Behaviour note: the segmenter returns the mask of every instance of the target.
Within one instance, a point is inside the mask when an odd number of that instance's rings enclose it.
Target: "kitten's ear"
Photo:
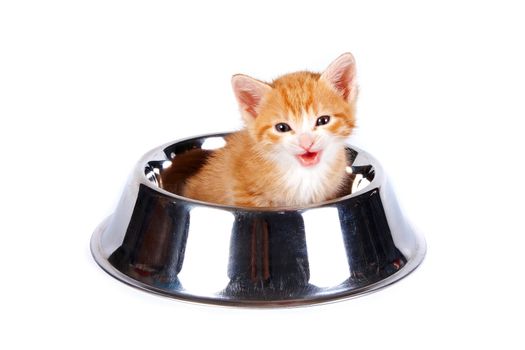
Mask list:
[[[266,93],[267,93],[272,89],[270,85],[245,75],[238,74],[232,77],[232,86],[243,117],[248,122],[250,122],[258,116],[260,104]]]
[[[327,83],[334,89],[341,94],[341,96],[349,102],[353,102],[357,94],[357,89],[355,67],[355,61],[353,55],[350,53],[345,53],[332,62],[326,70],[322,74],[320,79],[324,80]]]

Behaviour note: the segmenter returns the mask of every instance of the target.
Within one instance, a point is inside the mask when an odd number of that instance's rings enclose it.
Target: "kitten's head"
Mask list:
[[[337,58],[322,74],[307,72],[298,72],[285,75],[268,84],[244,75],[235,75],[231,81],[241,112],[251,136],[266,151],[264,155],[288,166],[295,164],[307,168],[314,168],[321,163],[330,161],[341,148],[345,140],[351,133],[355,125],[354,113],[357,90],[355,75],[355,60],[349,52]]]

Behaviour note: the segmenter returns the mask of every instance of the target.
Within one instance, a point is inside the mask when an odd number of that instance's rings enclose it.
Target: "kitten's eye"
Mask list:
[[[317,126],[325,125],[329,123],[327,122],[330,122],[330,116],[328,115],[324,115],[318,118],[317,117],[317,122],[314,124]]]
[[[279,123],[275,125],[276,130],[279,132],[287,132],[291,131],[291,127],[288,124],[284,123]]]
[[[326,115],[319,117],[316,122],[316,126],[319,126],[328,124],[330,120],[330,116]]]

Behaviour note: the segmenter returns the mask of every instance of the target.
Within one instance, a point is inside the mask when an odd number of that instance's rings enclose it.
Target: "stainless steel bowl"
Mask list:
[[[91,239],[91,251],[98,264],[112,276],[132,286],[163,295],[189,301],[226,305],[249,306],[286,306],[311,304],[355,296],[382,288],[404,277],[416,268],[423,259],[426,250],[424,239],[414,233],[399,210],[395,197],[378,162],[366,152],[351,146],[347,147],[348,162],[346,191],[338,199],[303,208],[254,209],[224,206],[192,200],[179,195],[187,177],[195,173],[213,150],[224,146],[226,134],[216,134],[182,140],[151,150],[139,161],[124,191],[116,211],[97,228]]]

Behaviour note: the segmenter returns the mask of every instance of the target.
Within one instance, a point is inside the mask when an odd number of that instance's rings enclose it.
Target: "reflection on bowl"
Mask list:
[[[265,209],[232,207],[200,202],[180,196],[186,179],[197,171],[213,150],[224,146],[226,134],[190,138],[157,148],[148,153],[140,160],[125,189],[115,213],[98,227],[91,240],[91,250],[96,261],[104,270],[121,281],[148,291],[184,300],[225,305],[254,306],[283,306],[311,304],[359,295],[388,285],[404,277],[419,265],[425,254],[425,244],[423,238],[415,234],[400,212],[395,198],[377,161],[365,152],[351,146],[347,147],[347,182],[344,191],[338,199],[302,208],[273,208]]]

